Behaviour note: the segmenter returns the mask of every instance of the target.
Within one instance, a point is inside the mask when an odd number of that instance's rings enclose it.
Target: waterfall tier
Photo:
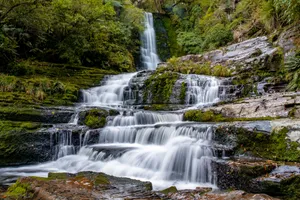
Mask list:
[[[147,13],[146,11],[145,16],[145,28],[144,32],[141,37],[142,42],[141,53],[142,64],[144,69],[151,70],[155,70],[156,68],[158,63],[160,63],[160,60],[158,55],[157,54],[156,43],[154,26],[152,13]]]
[[[85,90],[82,90],[83,101],[86,105],[93,106],[119,106],[124,104],[124,100],[132,98],[131,96],[131,92],[129,91],[125,92],[125,88],[129,86],[128,85],[132,77],[136,75],[136,73],[127,73],[129,74],[124,74],[116,75],[108,77],[106,81],[103,81],[102,85],[100,86]]]

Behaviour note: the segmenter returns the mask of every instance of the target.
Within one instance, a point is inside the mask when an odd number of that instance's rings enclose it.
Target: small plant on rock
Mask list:
[[[290,81],[287,87],[288,90],[299,90],[300,88],[300,56],[299,54],[294,57],[289,58],[288,62],[286,63],[286,67],[289,72],[288,75],[288,79],[289,77]]]

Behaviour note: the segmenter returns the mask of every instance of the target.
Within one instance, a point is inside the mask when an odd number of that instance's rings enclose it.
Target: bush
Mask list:
[[[219,47],[224,45],[233,40],[233,35],[231,31],[222,24],[218,24],[216,25],[210,29],[208,31],[205,35],[206,35],[205,39],[203,43],[202,48],[206,50],[211,50]]]

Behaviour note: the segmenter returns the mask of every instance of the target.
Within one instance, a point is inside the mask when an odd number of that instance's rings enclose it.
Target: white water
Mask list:
[[[157,66],[158,63],[160,63],[160,60],[158,55],[157,54],[156,43],[154,26],[152,13],[147,13],[146,11],[145,16],[145,28],[144,32],[141,37],[142,43],[141,52],[141,56],[142,60],[143,68],[149,70],[155,70]]]
[[[169,126],[162,126],[158,128],[152,127],[137,127],[133,126],[121,127],[107,126],[104,130],[99,132],[99,143],[95,145],[82,147],[77,155],[70,155],[62,157],[55,161],[39,165],[6,169],[0,169],[0,174],[8,176],[13,175],[24,176],[31,175],[46,176],[47,172],[52,172],[56,171],[65,172],[76,173],[80,171],[91,171],[102,172],[116,176],[127,177],[143,180],[147,180],[153,182],[155,189],[159,189],[173,185],[175,185],[181,189],[199,186],[206,186],[214,187],[214,176],[211,170],[211,160],[214,156],[214,152],[211,146],[213,135],[213,129],[207,125],[188,126],[174,125]]]
[[[219,89],[220,83],[221,81],[214,77],[208,76],[191,74],[187,76],[187,88],[186,99],[186,103],[190,105],[194,105],[199,106],[208,104],[217,103],[219,100],[218,93],[219,95]]]
[[[86,105],[93,106],[119,106],[124,105],[124,100],[133,98],[130,89],[126,94],[124,91],[126,87],[128,87],[129,82],[136,73],[126,73],[128,74],[123,74],[111,76],[104,82],[102,86],[100,86],[85,90],[82,90],[83,100],[83,101]]]

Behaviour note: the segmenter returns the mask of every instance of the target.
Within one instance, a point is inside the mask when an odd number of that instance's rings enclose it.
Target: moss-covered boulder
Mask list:
[[[93,129],[102,128],[106,125],[106,118],[109,116],[114,116],[118,114],[119,114],[119,112],[114,110],[105,110],[98,108],[93,108],[93,109],[80,112],[79,115],[79,124],[88,126],[88,127]]]
[[[179,78],[179,74],[178,73],[168,72],[163,73],[155,72],[144,82],[145,88],[143,92],[143,101],[144,103],[157,104],[166,104],[171,103],[170,100],[171,96],[172,98],[172,93],[174,96],[174,87],[176,82]],[[175,97],[180,95],[180,92],[177,96],[175,93]]]
[[[289,130],[286,128],[278,129],[274,130],[270,133],[257,130],[249,130],[245,128],[234,125],[229,125],[227,126],[219,126],[216,130],[215,135],[215,139],[217,143],[225,145],[230,145],[231,150],[232,148],[233,155],[239,155],[244,154],[261,158],[279,161],[285,161],[300,162],[300,145],[298,142],[292,141],[288,138],[288,134]]]

